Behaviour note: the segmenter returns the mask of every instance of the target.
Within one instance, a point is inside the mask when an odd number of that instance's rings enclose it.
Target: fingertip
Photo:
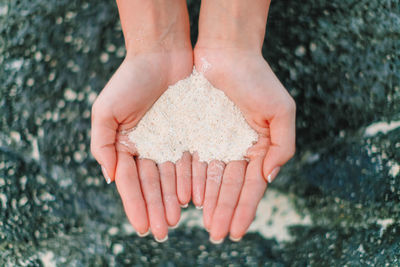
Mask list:
[[[268,183],[270,183],[275,179],[279,172],[281,167],[282,166],[292,157],[292,153],[288,154],[287,152],[282,153],[282,149],[274,147],[271,147],[266,156],[263,162],[263,166],[262,173],[263,171],[263,176]]]
[[[171,228],[172,228],[176,227],[179,223],[181,216],[181,210],[177,202],[175,203],[177,204],[170,208],[166,207],[166,210],[169,212],[166,212],[166,217],[168,226]]]
[[[278,174],[280,170],[280,169],[279,165],[278,167],[276,167],[270,172],[268,176],[265,177],[267,177],[267,181],[268,183],[272,183],[272,182],[276,177]]]
[[[279,173],[281,169],[281,165],[279,165],[276,163],[269,161],[266,157],[265,159],[262,168],[262,173],[263,177],[267,183],[272,183]]]
[[[230,239],[235,242],[234,240],[240,240],[246,233],[254,217],[250,214],[248,214],[252,212],[250,212],[244,216],[239,216],[243,218],[240,220],[239,220],[236,218],[233,219],[232,222],[230,229]]]
[[[169,229],[175,229],[179,227],[180,223],[180,218],[179,216],[178,220],[173,223],[170,224]]]
[[[224,238],[214,239],[214,238],[210,236],[209,239],[209,240],[212,244],[217,245],[222,244],[224,242]]]
[[[155,240],[160,243],[165,242],[168,238],[168,227],[165,225],[157,227],[151,229]]]
[[[224,240],[227,235],[229,231],[229,226],[225,227],[227,228],[225,229],[224,230],[225,226],[219,227],[214,225],[214,223],[212,223],[212,224],[209,234],[210,232],[210,239],[217,240]]]
[[[231,235],[230,234],[229,239],[233,242],[238,242],[242,240],[242,236],[236,237],[235,237]]]
[[[167,241],[168,239],[168,235],[167,235],[163,238],[159,239],[156,237],[155,236],[155,241],[159,243],[163,243]]]
[[[101,165],[100,164],[102,172],[107,184],[110,184],[112,181],[109,175],[108,174],[108,173],[105,167]]]
[[[141,234],[141,232],[137,232],[137,235],[140,237],[145,237],[149,235],[150,233],[150,229],[148,229],[145,233],[144,230]]]
[[[125,212],[127,216],[128,220],[139,236],[146,236],[150,230],[150,227],[149,222],[147,216],[147,211],[143,208],[138,205],[134,205],[132,206],[136,208],[136,210],[133,214],[130,210],[125,209]]]

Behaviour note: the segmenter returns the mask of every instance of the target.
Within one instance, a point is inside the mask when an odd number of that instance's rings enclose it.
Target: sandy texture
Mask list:
[[[213,87],[202,74],[194,70],[189,77],[170,86],[145,115],[138,124],[129,134],[129,140],[135,144],[141,158],[148,158],[160,163],[168,161],[175,162],[180,159],[183,152],[188,151],[192,153],[197,151],[201,161],[211,162],[214,158],[226,162],[244,159],[247,150],[257,139],[257,133],[248,125],[239,109],[228,98],[223,92]]]

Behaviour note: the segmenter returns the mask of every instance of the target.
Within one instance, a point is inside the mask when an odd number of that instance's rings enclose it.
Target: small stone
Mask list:
[[[117,233],[118,235],[119,229],[116,227],[112,227],[108,230],[108,234],[112,236],[115,236]]]
[[[26,84],[28,85],[26,86],[32,87],[33,86],[35,82],[33,78],[30,78],[28,79]]]
[[[116,255],[117,255],[123,252],[124,248],[123,245],[122,245],[118,243],[117,243],[113,245],[113,254]]]
[[[100,56],[100,60],[103,64],[104,63],[108,62],[109,58],[109,55],[106,53],[102,53]]]
[[[37,52],[36,52],[34,56],[36,61],[41,61],[42,57],[42,53],[39,51]]]
[[[64,93],[64,98],[68,101],[74,101],[77,97],[77,93],[70,88],[67,88]]]
[[[305,55],[306,51],[305,47],[301,45],[297,47],[295,51],[295,55],[297,56],[301,56],[300,57]]]

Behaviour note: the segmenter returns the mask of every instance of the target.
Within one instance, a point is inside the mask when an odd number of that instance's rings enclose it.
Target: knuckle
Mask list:
[[[169,192],[167,193],[163,193],[163,198],[165,203],[172,202],[177,202],[177,198],[176,194]]]
[[[159,197],[153,196],[151,196],[146,199],[147,208],[148,207],[150,209],[155,208],[159,208],[162,204],[161,205],[162,201]]]
[[[259,187],[263,185],[264,181],[264,179],[259,175],[250,175],[245,178],[245,182],[244,182],[246,187],[249,187],[253,189],[254,190]]]
[[[294,115],[296,112],[296,103],[292,97],[289,97],[286,102],[284,106],[284,113],[290,115]]]
[[[144,179],[142,179],[142,181],[144,180],[148,180],[149,181],[143,183],[146,184],[149,189],[153,192],[158,192],[157,188],[158,189],[160,188],[160,184],[159,180],[155,177],[151,175],[152,176],[149,176]]]
[[[175,173],[174,169],[168,168],[160,168],[160,178],[164,180],[165,179],[175,178]]]
[[[222,182],[224,185],[233,186],[241,186],[243,182],[243,181],[242,177],[236,176],[228,176],[224,177]]]
[[[221,211],[229,211],[234,209],[234,205],[233,203],[226,200],[224,200],[219,202],[218,203],[218,209]]]
[[[210,209],[211,206],[213,211],[214,208],[215,206],[215,203],[217,203],[217,196],[213,195],[207,194],[207,191],[205,196],[203,206],[204,204],[204,209],[205,211],[209,211]]]

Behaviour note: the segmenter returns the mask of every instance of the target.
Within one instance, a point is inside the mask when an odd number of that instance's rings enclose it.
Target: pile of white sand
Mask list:
[[[194,70],[192,74],[187,78],[169,87],[140,121],[136,127],[128,133],[129,140],[135,144],[140,157],[151,159],[158,163],[162,163],[168,161],[175,162],[181,158],[183,151],[197,152],[201,161],[209,162],[214,159],[221,160],[225,162],[244,159],[247,149],[257,141],[258,135],[246,122],[241,112],[227,96],[220,90],[214,88],[202,74]]]

